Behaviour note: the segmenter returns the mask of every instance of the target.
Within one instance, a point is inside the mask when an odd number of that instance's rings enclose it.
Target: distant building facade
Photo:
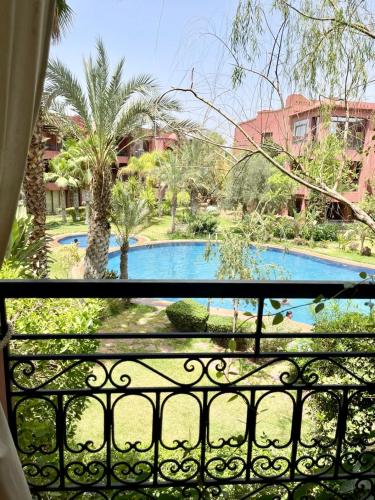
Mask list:
[[[139,156],[145,152],[159,151],[163,151],[174,148],[178,141],[176,134],[172,133],[164,133],[154,134],[150,131],[145,131],[144,138],[137,140],[130,136],[126,136],[120,140],[118,145],[117,164],[113,166],[115,172],[119,168],[127,166],[129,161],[132,156]],[[45,141],[45,146],[44,159],[46,172],[49,166],[49,161],[59,154],[62,147],[62,143],[56,132],[46,126],[44,129]],[[46,203],[47,213],[54,214],[58,212],[61,206],[60,195],[60,189],[53,181],[46,183]],[[67,188],[65,191],[66,207],[70,207],[74,204],[72,194]],[[84,203],[86,198],[84,190],[80,190],[79,197],[80,204]]]
[[[284,108],[273,110],[263,110],[257,113],[256,117],[240,124],[246,133],[256,142],[272,141],[290,151],[295,157],[299,156],[308,141],[318,141],[327,133],[327,128],[321,126],[322,120],[321,111],[323,102],[319,100],[310,100],[299,94],[291,94],[286,100]],[[375,103],[357,102],[350,102],[348,107],[349,111],[349,117],[347,116],[345,103],[341,101],[329,101],[330,124],[329,131],[333,133],[342,133],[345,123],[348,122],[348,135],[346,156],[351,163],[354,187],[351,191],[342,193],[352,202],[359,203],[371,189],[371,184],[375,179],[375,153],[373,140],[375,120]],[[330,219],[350,219],[351,215],[347,207],[333,200],[327,201],[326,216]],[[294,200],[297,211],[304,210],[308,199],[308,189],[300,185]],[[234,144],[238,146],[248,146],[249,142],[241,131],[235,130]],[[361,153],[368,148],[368,154]]]

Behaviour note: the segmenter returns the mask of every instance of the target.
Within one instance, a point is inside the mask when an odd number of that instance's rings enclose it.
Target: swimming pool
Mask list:
[[[129,250],[129,279],[215,279],[219,263],[219,259],[215,252],[208,262],[205,258],[205,252],[206,244],[202,242],[186,242],[182,243],[166,243],[136,247]],[[294,252],[285,252],[279,249],[268,248],[261,252],[260,257],[264,264],[274,264],[278,267],[268,279],[287,279],[313,281],[325,280],[360,281],[359,273],[364,271],[374,275],[374,270],[358,266],[335,262]],[[293,310],[293,319],[297,321],[312,323],[312,316],[310,306]],[[119,272],[119,252],[114,252],[109,255],[108,269]],[[232,305],[229,299],[214,299],[211,303],[213,307],[219,307],[231,310]],[[292,299],[286,307],[291,307],[307,302],[303,299],[298,300]],[[252,310],[250,305],[241,302],[241,310]],[[362,301],[356,301],[361,309],[368,310]],[[282,277],[277,273],[281,267],[284,271]],[[255,252],[252,248],[250,251]]]
[[[58,240],[59,244],[66,245],[74,243],[74,239],[78,240],[79,247],[83,248],[87,248],[88,236],[87,234],[81,234],[77,235],[72,235],[64,237]],[[117,241],[116,236],[112,234],[110,237],[110,240],[109,247],[118,247],[119,245]],[[133,245],[137,242],[137,238],[130,238],[129,241],[129,245]]]

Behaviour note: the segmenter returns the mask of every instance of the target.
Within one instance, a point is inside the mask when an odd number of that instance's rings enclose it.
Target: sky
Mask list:
[[[73,22],[60,43],[52,46],[50,56],[62,61],[83,81],[83,71],[82,58],[95,51],[95,43],[98,37],[102,38],[112,62],[116,63],[122,56],[126,58],[125,78],[141,73],[150,73],[157,79],[164,91],[175,86],[190,86],[193,72],[194,85],[207,97],[214,97],[222,102],[238,116],[244,119],[256,110],[244,111],[242,102],[240,111],[227,91],[223,93],[224,89],[230,88],[231,66],[230,58],[223,44],[217,37],[227,40],[230,33],[231,24],[237,5],[238,0],[69,0],[74,13]],[[219,128],[223,135],[231,135],[231,128],[226,126],[211,113],[207,114],[206,108],[190,98],[180,96],[189,116],[211,128]]]

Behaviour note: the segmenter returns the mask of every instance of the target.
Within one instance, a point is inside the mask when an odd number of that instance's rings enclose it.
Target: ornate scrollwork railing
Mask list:
[[[375,489],[375,433],[374,424],[375,332],[341,334],[348,347],[360,339],[365,348],[355,351],[349,348],[338,351],[282,350],[266,351],[264,346],[281,339],[331,339],[334,334],[263,332],[262,322],[266,300],[273,297],[312,298],[319,296],[364,299],[374,298],[374,285],[349,286],[345,283],[239,282],[49,282],[3,282],[0,293],[0,311],[2,334],[7,334],[6,300],[11,298],[86,297],[241,297],[258,299],[257,323],[253,333],[235,334],[240,338],[248,338],[250,347],[246,352],[213,349],[208,352],[128,352],[122,345],[121,352],[61,352],[39,353],[35,348],[28,354],[18,352],[16,345],[72,338],[72,334],[15,334],[4,352],[9,422],[34,498],[48,498],[51,493],[61,492],[63,498],[128,499],[157,498],[220,499],[275,498],[373,498]],[[76,334],[74,340],[122,341],[132,339],[211,339],[224,334],[196,333],[154,333]],[[311,413],[323,408],[318,419]]]

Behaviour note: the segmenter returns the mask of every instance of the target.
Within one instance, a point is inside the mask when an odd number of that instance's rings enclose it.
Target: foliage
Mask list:
[[[26,333],[30,335],[40,333],[65,333],[73,335],[70,340],[12,341],[11,349],[20,354],[79,353],[94,353],[98,346],[98,342],[94,340],[74,340],[74,333],[94,333],[98,328],[104,309],[104,302],[96,299],[18,299],[7,301],[8,318],[18,334]],[[55,416],[51,406],[42,400],[30,398],[22,403],[18,413],[20,419],[18,423],[18,441],[21,450],[26,450],[31,446],[43,446],[43,453],[36,454],[35,460],[41,466],[46,458],[50,464],[51,456],[44,454],[54,449],[55,435]],[[48,382],[46,387],[67,389],[72,388],[83,387],[87,376],[92,372],[91,363],[84,363],[72,368],[52,382]],[[69,367],[69,362],[48,360],[34,362],[35,368],[32,378],[33,385],[41,384],[53,378],[65,368]],[[67,417],[67,433],[68,439],[73,439],[77,424],[86,406],[85,398],[79,398],[71,404]],[[30,374],[26,371],[17,373],[17,377],[26,387],[30,386]],[[14,273],[4,266],[0,272],[0,279],[15,278]],[[58,461],[58,455],[53,453],[54,460]]]
[[[140,198],[138,189],[134,189],[127,183],[117,180],[112,189],[111,212],[111,220],[117,229],[117,233],[116,237],[120,247],[120,275],[121,279],[128,279],[128,260],[129,238],[131,233],[139,226],[145,222],[149,215],[149,211],[147,206],[145,200]]]
[[[292,197],[296,190],[297,186],[296,182],[289,178],[273,167],[271,171],[271,175],[267,178],[264,192],[260,200],[260,205],[263,213],[277,214],[286,209]]]
[[[77,244],[73,244],[67,245],[59,245],[53,252],[51,260],[52,260],[50,273],[52,278],[57,279],[69,279],[73,278],[72,274],[72,270],[74,266],[78,265],[81,260],[81,255]]]
[[[229,168],[228,154],[221,147],[225,141],[218,133],[201,131],[200,135],[202,139],[196,138],[185,141],[180,147],[178,153],[181,163],[185,166],[186,174],[186,181],[185,185],[190,195],[191,209],[194,214],[197,210],[199,201],[215,201],[221,195],[221,188],[227,172]]]
[[[257,209],[261,201],[262,196],[267,189],[267,181],[273,172],[269,162],[258,156],[253,156],[248,159],[239,162],[232,167],[226,181],[225,203],[228,207],[235,208],[240,204],[245,214],[249,208],[250,211]]]
[[[216,217],[208,213],[202,213],[192,216],[189,222],[189,230],[192,234],[197,235],[212,235],[216,233],[218,226],[218,221]]]
[[[68,207],[66,210],[67,215],[70,216],[73,223],[77,222],[82,221],[85,219],[85,215],[86,207],[82,206],[78,208],[78,219],[77,217],[77,213],[75,207]]]
[[[60,97],[82,119],[82,127],[77,127],[77,136],[81,138],[82,152],[90,168],[92,176],[90,181],[91,197],[88,245],[85,257],[85,277],[102,277],[106,269],[110,229],[110,202],[112,179],[111,167],[116,161],[118,139],[130,134],[137,135],[146,123],[164,122],[177,123],[171,113],[180,109],[178,103],[166,97],[159,97],[157,86],[150,75],[144,74],[132,78],[127,82],[123,82],[124,59],[121,59],[111,74],[107,53],[102,41],[98,39],[96,60],[89,58],[84,61],[85,79],[85,87],[81,86],[78,80],[67,67],[57,60],[50,60],[47,74],[49,91],[54,95]]]
[[[35,277],[34,271],[35,271],[32,265],[32,256],[38,253],[38,251],[46,245],[51,238],[46,237],[42,239],[31,241],[31,236],[33,229],[32,217],[21,217],[14,220],[6,251],[5,256],[5,261],[8,267],[11,267],[18,270],[19,274],[28,277]]]
[[[363,312],[350,310],[354,306],[348,303],[348,310],[343,310],[338,301],[334,301],[332,305],[327,305],[324,310],[317,315],[313,331],[320,333],[331,333],[332,335],[325,339],[300,339],[289,344],[289,350],[323,351],[336,352],[358,351],[369,352],[374,351],[374,341],[367,339],[360,339],[342,338],[339,333],[356,333],[375,332],[375,317],[373,313],[365,314]],[[362,451],[373,438],[372,423],[374,419],[374,407],[368,404],[365,393],[352,398],[348,409],[346,435],[344,447],[348,450]],[[313,371],[319,376],[320,383],[352,383],[350,372],[365,380],[371,380],[374,368],[374,361],[370,358],[353,358],[336,359],[339,364],[345,363],[343,370],[333,363],[322,363],[313,367]],[[322,393],[315,396],[311,401],[311,414],[321,436],[326,440],[332,439],[337,425],[337,407],[330,395],[326,393]],[[299,364],[307,362],[301,360]]]
[[[336,224],[332,223],[326,223],[324,224],[320,224],[309,226],[308,225],[301,229],[300,236],[305,239],[312,240],[317,242],[324,241],[337,241],[338,239],[339,228]]]
[[[232,333],[233,321],[231,317],[220,316],[216,315],[210,315],[207,321],[207,332],[218,333]],[[227,349],[229,346],[230,336],[225,338],[218,338],[212,339],[213,342],[221,347]],[[236,338],[236,350],[245,351],[248,347],[248,343],[247,339],[240,339]],[[245,331],[244,326],[239,325],[237,328],[236,333],[241,333]]]
[[[269,17],[276,14],[275,32],[279,45],[279,56],[271,59],[268,71],[270,78],[280,75],[287,81],[302,89],[306,89],[317,95],[327,95],[340,96],[343,89],[343,75],[346,75],[347,83],[345,91],[353,97],[361,94],[368,84],[368,61],[373,60],[375,50],[373,44],[374,35],[370,28],[373,24],[369,2],[334,2],[323,0],[299,0],[292,5],[285,0],[277,0],[267,4],[259,0],[239,0],[236,15],[232,25],[231,46],[236,56],[237,65],[233,74],[234,83],[238,84],[243,80],[246,72],[241,62],[257,61],[268,48],[262,34],[267,33]],[[347,65],[348,61],[353,62],[348,69]]]
[[[232,25],[230,50],[235,62],[232,77],[234,86],[240,85],[246,78],[261,79],[260,90],[264,93],[262,85],[269,85],[269,99],[278,98],[283,109],[287,106],[282,89],[296,88],[315,98],[320,97],[318,130],[328,128],[333,108],[341,104],[346,117],[344,133],[330,133],[316,141],[308,137],[290,150],[287,140],[284,147],[285,163],[280,163],[272,158],[266,145],[257,143],[246,131],[242,132],[249,144],[245,149],[248,153],[258,152],[270,161],[285,175],[294,178],[299,184],[324,196],[335,200],[350,208],[354,217],[375,232],[375,221],[364,209],[351,201],[343,192],[351,189],[356,181],[352,166],[352,157],[347,153],[350,114],[354,101],[359,100],[372,82],[371,73],[375,52],[374,45],[375,33],[373,29],[375,18],[368,1],[354,2],[318,0],[297,0],[291,3],[284,0],[274,0],[270,3],[259,0],[240,0]],[[200,100],[219,112],[233,124],[233,120],[221,109],[198,96]],[[362,153],[369,154],[370,148]],[[358,135],[354,132],[353,139]]]
[[[290,217],[273,217],[274,222],[273,229],[272,233],[274,237],[281,239],[279,240],[288,239],[293,239],[296,235],[296,224],[294,219]]]
[[[118,242],[120,246],[127,242],[131,233],[147,219],[149,213],[147,205],[145,200],[140,198],[141,194],[139,191],[134,191],[125,183],[117,180],[112,189],[111,220],[117,229],[117,233]]]
[[[206,330],[206,325],[209,314],[206,307],[205,307],[191,299],[186,299],[173,303],[166,308],[166,314],[171,323],[180,331],[198,331],[202,332]]]

